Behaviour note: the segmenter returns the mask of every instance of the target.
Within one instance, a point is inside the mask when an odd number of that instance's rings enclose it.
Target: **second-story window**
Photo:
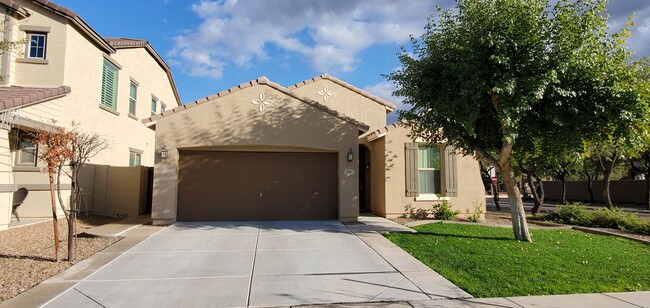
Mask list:
[[[131,80],[130,84],[129,105],[129,115],[134,116],[135,116],[136,112],[137,94],[138,89],[138,85],[135,81]]]
[[[154,96],[152,96],[151,103],[151,115],[153,115],[157,113],[157,105],[158,99]]]
[[[106,59],[104,59],[103,66],[102,76],[101,99],[101,105],[102,105],[111,109],[116,110],[117,95],[118,73],[118,68]]]
[[[166,111],[166,104],[162,102],[161,101],[161,106],[160,111],[161,113]]]
[[[45,59],[46,55],[46,50],[47,34],[43,33],[28,33],[28,50],[27,54],[28,58],[39,59]]]

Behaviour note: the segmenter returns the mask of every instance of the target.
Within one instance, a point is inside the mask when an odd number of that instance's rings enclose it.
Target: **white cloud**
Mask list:
[[[353,71],[360,60],[357,55],[365,49],[376,44],[405,44],[411,34],[418,36],[422,33],[427,18],[434,10],[432,1],[413,0],[409,1],[378,0],[358,1],[336,0],[331,1],[309,0],[240,1],[234,0],[218,1],[202,0],[190,7],[202,21],[198,28],[174,37],[175,45],[168,55],[174,60],[186,64],[182,69],[190,75],[220,78],[226,65],[235,65],[239,67],[247,67],[268,59],[268,48],[271,44],[285,51],[297,54],[310,66],[319,71]]]
[[[394,96],[393,93],[396,89],[396,87],[393,82],[388,81],[384,81],[376,84],[367,86],[362,89],[368,92],[396,105],[397,109],[388,115],[387,120],[388,124],[396,122],[398,117],[397,114],[397,110],[404,110],[409,108],[403,102],[403,97]]]

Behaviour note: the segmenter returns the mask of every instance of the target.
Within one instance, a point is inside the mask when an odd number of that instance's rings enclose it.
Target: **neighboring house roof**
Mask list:
[[[110,53],[114,53],[115,49],[105,40],[90,26],[76,13],[71,10],[57,4],[51,1],[45,0],[32,0],[33,3],[42,6],[42,7],[60,15],[66,18],[71,21],[73,25],[80,29],[82,33],[86,35],[98,46],[105,52]]]
[[[29,16],[30,14],[29,12],[13,0],[0,0],[0,4],[1,4],[7,7],[12,11],[18,13],[20,16],[25,17]]]
[[[384,106],[391,111],[398,109],[395,105],[387,101],[369,93],[348,83],[330,75],[324,72],[322,75],[297,83],[291,86],[287,87],[290,91],[320,80],[328,80],[348,89],[376,102],[377,103]]]
[[[302,97],[297,95],[286,88],[276,83],[270,81],[265,77],[263,76],[251,81],[206,97],[166,111],[160,114],[152,115],[151,117],[141,120],[145,124],[152,123],[161,118],[173,115],[180,112],[212,100],[217,99],[249,87],[257,85],[267,85],[287,95],[332,115],[342,120],[349,122],[358,127],[358,129],[364,132],[368,130],[369,126],[359,121],[344,115],[328,107],[308,98]]]
[[[149,53],[158,63],[163,69],[166,73],[168,77],[174,93],[178,107],[182,105],[182,103],[175,84],[170,68],[167,64],[162,58],[155,50],[147,40],[143,40],[130,38],[113,38],[103,37],[107,42],[116,49],[145,48]]]
[[[22,107],[39,103],[57,98],[62,97],[71,92],[71,88],[68,86],[62,86],[55,88],[22,87],[16,86],[12,86],[8,87],[0,87],[0,111]]]

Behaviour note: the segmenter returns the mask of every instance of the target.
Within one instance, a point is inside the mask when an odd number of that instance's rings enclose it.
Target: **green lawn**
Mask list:
[[[533,243],[525,243],[513,240],[512,229],[471,225],[433,223],[416,227],[417,234],[390,233],[386,237],[460,287],[476,297],[489,297],[581,293],[635,291],[650,290],[650,245],[640,243],[616,237],[595,235],[571,230],[547,230],[531,229]]]

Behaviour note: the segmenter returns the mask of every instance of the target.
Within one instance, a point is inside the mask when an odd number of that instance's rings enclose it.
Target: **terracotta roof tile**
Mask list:
[[[369,126],[357,120],[342,114],[328,107],[308,98],[302,97],[290,91],[289,89],[269,80],[266,77],[262,76],[257,79],[249,82],[240,84],[240,85],[207,97],[195,101],[187,104],[185,109],[213,100],[255,85],[267,85],[285,94],[308,104],[343,120],[357,126],[360,130],[367,131]],[[164,115],[157,114],[142,120],[142,123],[146,124],[157,120],[163,117]],[[182,109],[178,107],[173,109],[176,113]]]
[[[104,37],[105,40],[112,46],[117,49],[124,48],[130,48],[145,47],[145,46],[150,43],[146,40],[135,39],[129,38],[112,38]]]
[[[384,106],[393,110],[398,109],[395,105],[387,101],[369,93],[348,83],[330,75],[325,73],[319,76],[300,82],[288,87],[289,90],[291,91],[314,82],[320,80],[328,80],[333,82],[350,90],[359,94],[380,104]]]
[[[70,93],[71,89],[69,86],[62,86],[55,88],[22,87],[14,86],[8,87],[0,87],[0,110],[4,110],[25,105],[30,105],[56,98]]]

